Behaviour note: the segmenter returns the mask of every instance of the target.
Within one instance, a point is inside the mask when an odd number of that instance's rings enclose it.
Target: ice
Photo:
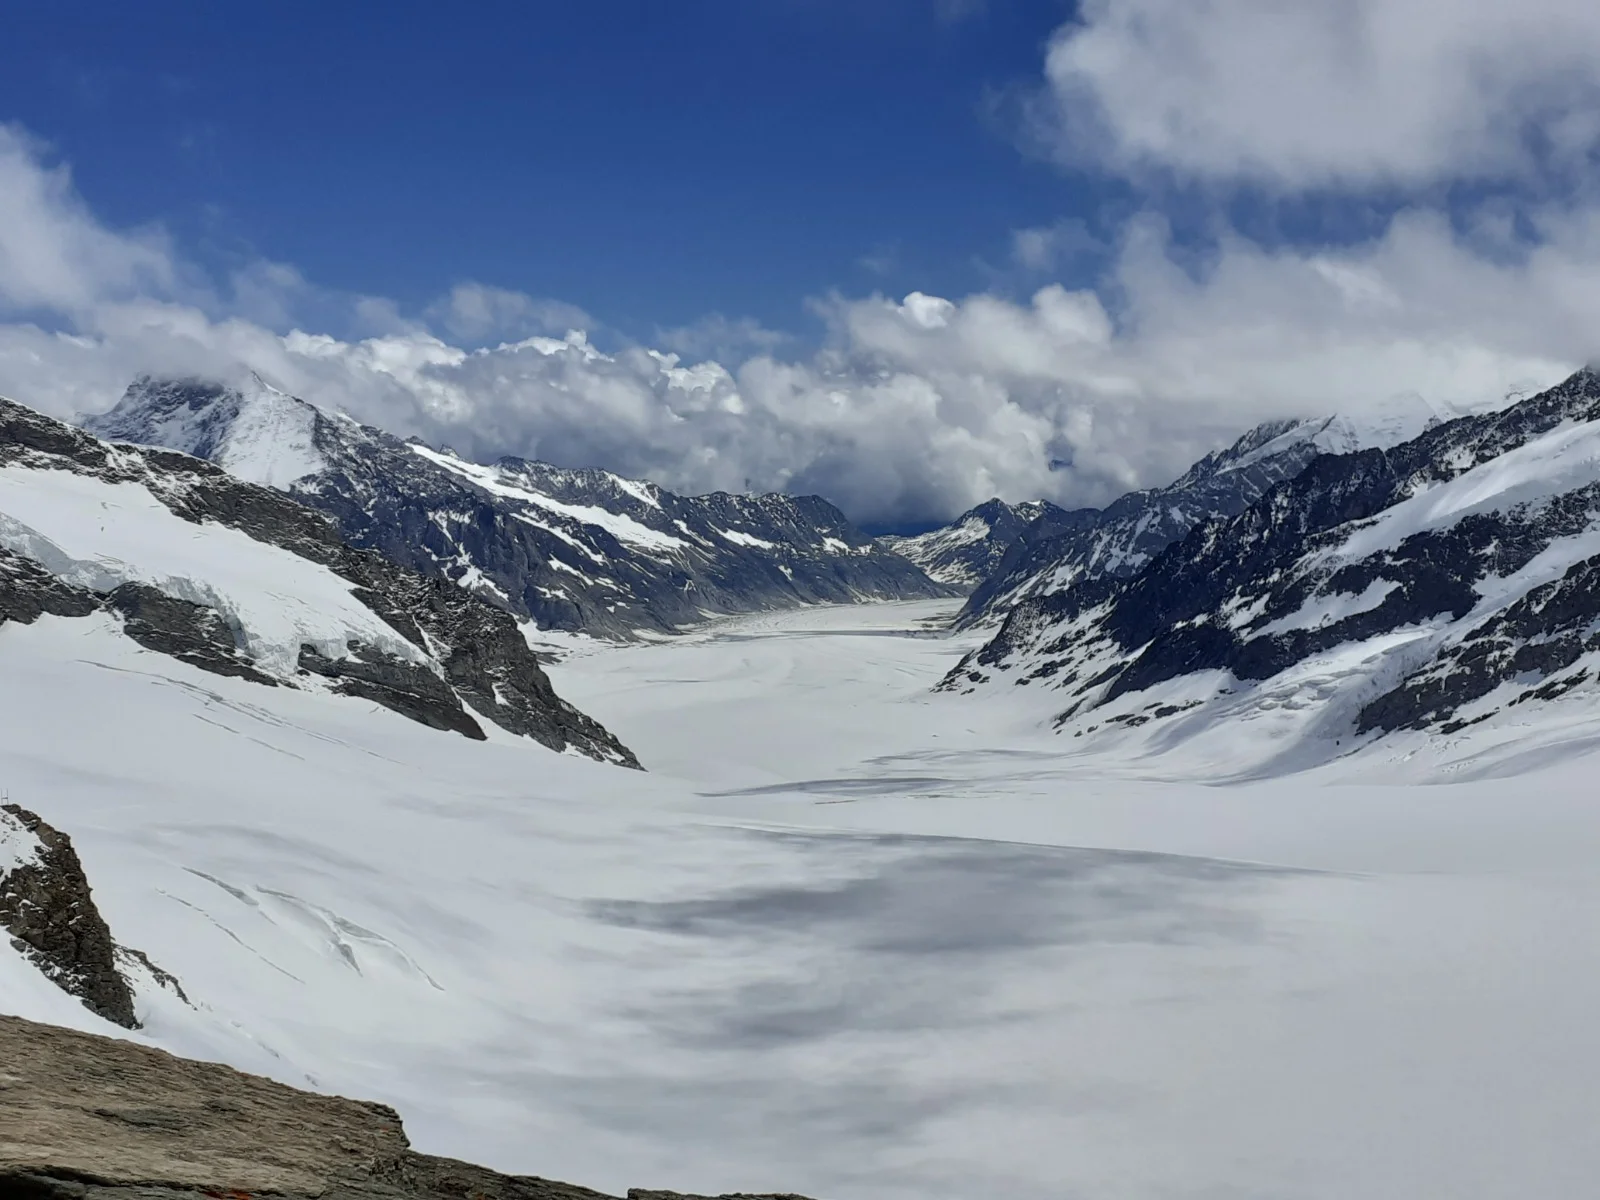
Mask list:
[[[1470,1200],[1588,1194],[1600,1161],[1591,1121],[1600,979],[1600,816],[1592,802],[1595,707],[1495,719],[1450,742],[1407,735],[1299,774],[1205,786],[1275,742],[1293,744],[1314,708],[1294,699],[1348,677],[1355,650],[1328,656],[1185,741],[1175,756],[1149,756],[1155,723],[1089,750],[1037,722],[1037,697],[1021,687],[976,699],[927,690],[980,637],[939,633],[951,603],[813,607],[716,623],[683,637],[624,647],[567,637],[550,672],[559,692],[606,723],[653,768],[641,777],[498,736],[481,745],[340,699],[211,676],[133,645],[107,616],[0,626],[0,784],[73,836],[113,931],[180,977],[197,1007],[146,988],[143,1039],[308,1086],[395,1103],[420,1149],[601,1187],[665,1186],[706,1192],[788,1190],[841,1200],[1271,1197],[1275,1200]],[[0,944],[0,1007],[114,1032]]]

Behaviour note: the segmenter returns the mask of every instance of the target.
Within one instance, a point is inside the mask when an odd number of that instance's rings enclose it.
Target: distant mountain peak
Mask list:
[[[644,632],[669,632],[715,615],[822,602],[933,597],[955,593],[908,560],[875,544],[821,497],[712,495],[685,497],[596,468],[568,468],[509,456],[484,465],[415,438],[402,439],[313,405],[257,380],[156,379],[146,376],[136,380],[112,411],[82,420],[86,428],[111,440],[166,447],[211,460],[241,478],[273,486],[335,517],[345,538],[418,569],[445,576],[540,626],[625,638]],[[585,347],[562,341],[554,352]]]
[[[1321,453],[1235,511],[1198,522],[1135,571],[1122,575],[1052,577],[1011,604],[993,638],[950,673],[942,688],[978,692],[999,682],[1029,685],[1046,697],[1058,728],[1079,738],[1109,739],[1142,756],[1175,752],[1189,741],[1251,721],[1259,731],[1252,770],[1284,771],[1325,761],[1362,739],[1403,731],[1453,734],[1485,721],[1518,730],[1543,706],[1600,694],[1600,400],[1600,375],[1584,369],[1558,386],[1504,408],[1445,419],[1433,412],[1413,423],[1414,437],[1393,443],[1405,424],[1328,421],[1303,425],[1309,448],[1344,447],[1351,435],[1378,442],[1347,453]],[[1210,742],[1205,762],[1240,761],[1228,748]]]
[[[947,525],[915,536],[885,535],[878,539],[879,544],[916,562],[935,580],[970,591],[991,574],[1008,550],[1028,526],[1047,514],[1065,514],[1060,508],[1044,500],[1010,504],[996,497],[974,506]]]

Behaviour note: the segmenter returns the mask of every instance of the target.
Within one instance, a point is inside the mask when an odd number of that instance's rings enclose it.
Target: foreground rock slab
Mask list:
[[[309,1093],[219,1065],[188,1060],[132,1043],[0,1015],[0,1197],[18,1200],[256,1200],[564,1200],[615,1200],[591,1189],[533,1177],[502,1175],[477,1166],[412,1152],[397,1113],[383,1105]],[[712,1200],[672,1192],[633,1190],[629,1200]],[[803,1197],[741,1194],[716,1200],[798,1200]]]

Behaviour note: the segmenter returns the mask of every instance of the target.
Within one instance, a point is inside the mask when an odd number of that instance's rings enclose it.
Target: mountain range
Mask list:
[[[907,559],[876,543],[821,497],[774,494],[679,496],[657,486],[593,469],[573,469],[508,457],[488,466],[383,432],[286,394],[250,375],[235,385],[209,380],[139,378],[110,412],[83,419],[84,427],[111,441],[169,448],[214,462],[241,479],[277,488],[333,517],[346,540],[425,573],[442,575],[540,627],[618,638],[670,633],[710,616],[808,604],[937,597],[958,594]]]
[[[1072,520],[1074,515],[1043,499],[1011,505],[995,497],[969,510],[949,524],[917,535],[883,535],[878,538],[879,544],[919,565],[932,579],[969,591],[980,586],[997,570],[1010,547],[1032,527],[1053,527]],[[1082,510],[1089,515],[1097,510]]]
[[[1177,480],[1165,487],[1129,492],[1102,510],[1082,509],[1068,512],[1049,505],[1004,548],[998,560],[973,590],[955,623],[962,628],[1001,620],[1022,598],[1054,592],[1081,580],[1131,577],[1199,522],[1240,512],[1275,484],[1299,474],[1317,455],[1391,445],[1419,432],[1437,418],[1428,407],[1398,405],[1379,420],[1358,422],[1346,417],[1274,421],[1256,426],[1227,448],[1206,455]]]
[[[144,648],[212,673],[262,685],[328,692],[376,703],[428,726],[483,741],[482,718],[510,734],[605,761],[637,766],[634,756],[606,730],[557,696],[513,616],[462,589],[346,543],[328,518],[274,489],[241,480],[210,462],[177,452],[116,446],[8,400],[0,399],[0,623],[30,624],[45,615],[107,622]]]
[[[1558,386],[1499,411],[1442,422],[1395,446],[1316,455],[1237,511],[1196,520],[1187,533],[1128,574],[1087,574],[1017,600],[992,638],[949,673],[941,687],[969,694],[1022,685],[1043,692],[1040,703],[1061,730],[1079,737],[1137,737],[1166,748],[1228,722],[1272,720],[1279,729],[1268,759],[1275,771],[1344,751],[1393,730],[1425,730],[1448,735],[1506,712],[1524,713],[1590,686],[1600,658],[1600,374],[1585,368]]]

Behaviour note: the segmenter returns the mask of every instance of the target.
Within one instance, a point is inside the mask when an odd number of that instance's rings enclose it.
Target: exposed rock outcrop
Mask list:
[[[1002,559],[975,588],[955,623],[962,628],[1002,619],[1024,599],[1039,599],[1078,585],[1135,578],[1168,547],[1182,541],[1192,528],[1242,513],[1275,486],[1295,477],[1320,454],[1347,452],[1400,440],[1402,429],[1420,433],[1425,417],[1420,412],[1400,415],[1393,427],[1365,429],[1339,417],[1266,422],[1245,434],[1230,447],[1207,455],[1169,486],[1128,493],[1101,510],[1044,510],[1007,548]]]
[[[477,1166],[411,1151],[398,1114],[384,1105],[308,1093],[219,1065],[186,1060],[148,1047],[0,1015],[0,1196],[22,1200],[243,1200],[266,1196],[287,1200],[613,1200],[598,1191],[536,1177],[503,1175]],[[631,1200],[713,1200],[671,1192],[630,1191]],[[795,1196],[741,1194],[716,1200],[805,1200]]]
[[[131,989],[116,965],[116,944],[92,897],[90,886],[70,838],[17,804],[0,804],[0,925],[10,934],[12,945],[62,990],[81,999],[85,1006],[103,1018],[127,1028],[138,1028]]]
[[[146,648],[169,655],[216,674],[238,677],[273,687],[276,681],[255,668],[241,650],[233,628],[213,609],[166,594],[149,585],[129,581],[115,588],[107,598],[108,606],[124,616],[124,633]]]

